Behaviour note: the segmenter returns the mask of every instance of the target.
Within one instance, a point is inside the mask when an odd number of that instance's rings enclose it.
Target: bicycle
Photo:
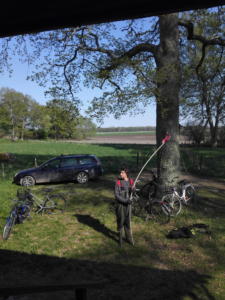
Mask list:
[[[140,197],[138,193],[134,192],[132,196],[132,211],[134,215],[139,217],[145,220],[145,221],[152,220],[153,220],[162,224],[168,223],[170,220],[171,213],[173,209],[173,206],[169,203],[162,200],[154,200],[144,199]]]
[[[187,206],[194,205],[196,200],[196,192],[195,188],[192,183],[187,182],[186,180],[181,180],[183,181],[178,182],[178,186],[180,190],[181,198],[182,203]]]
[[[166,202],[163,200],[151,200],[153,201],[149,202],[149,208],[146,220],[153,220],[161,224],[165,224],[170,222],[171,215],[172,216],[173,216],[172,212],[174,208],[173,207],[171,204],[171,203]]]
[[[170,214],[172,209],[170,205],[167,204],[169,203],[165,203],[162,201],[156,200],[155,195],[156,197],[157,185],[157,179],[153,172],[151,172],[153,176],[151,181],[148,182],[139,189],[135,189],[135,190],[132,194],[132,210],[133,214],[139,217],[140,217],[146,221],[151,220],[149,219],[154,220],[162,224],[167,223],[169,222],[170,218]]]
[[[170,218],[171,215],[175,215],[175,210],[176,210],[179,203],[176,203],[179,201],[171,202],[171,203],[167,201],[156,199],[156,195],[158,186],[158,180],[156,176],[153,171],[150,171],[152,175],[152,179],[139,189],[136,189],[134,194],[133,195],[133,212],[137,215],[145,218],[146,220],[151,219],[154,217],[156,218],[164,219],[163,222],[168,222]]]
[[[30,216],[31,207],[29,202],[25,200],[26,201],[17,200],[19,199],[14,199],[13,202],[17,202],[16,203],[11,210],[10,214],[9,215],[6,220],[6,223],[3,229],[3,235],[2,233],[3,240],[7,240],[9,237],[13,227],[16,224],[21,224],[26,218]]]
[[[173,211],[171,212],[171,216],[175,216],[179,214],[181,212],[183,204],[188,206],[195,202],[195,196],[196,194],[194,186],[190,183],[189,183],[184,180],[178,182],[177,186],[171,187],[170,191],[162,197],[162,201],[165,202],[170,203],[173,207]],[[171,180],[174,181],[174,180],[175,179]]]
[[[67,204],[67,202],[65,198],[62,193],[58,194],[48,194],[53,190],[47,188],[43,190],[45,193],[44,199],[39,197],[31,191],[31,189],[26,188],[26,197],[30,202],[33,209],[34,207],[35,213],[40,214],[41,214],[45,213],[50,214],[54,213],[54,211],[59,211],[63,213],[65,211]]]
[[[159,186],[157,177],[152,170],[151,172],[152,176],[152,180],[148,182],[142,187],[140,189],[136,189],[132,196],[133,198],[133,204],[132,206],[134,215],[144,218],[145,220],[154,219],[162,223],[166,223],[170,221],[170,217],[175,217],[180,213],[182,208],[182,204],[189,205],[194,201],[195,197],[195,189],[193,185],[189,183],[184,180],[178,181],[178,187],[174,186],[165,189],[164,194],[161,199],[156,199],[157,190]],[[175,182],[173,181],[178,177],[174,177],[170,183]]]
[[[140,197],[139,191],[136,191],[132,193],[131,202],[132,200],[132,213],[136,216],[140,217],[144,219],[146,219],[148,211],[148,204],[149,206],[148,200],[144,199],[145,198]]]
[[[135,210],[139,210],[138,205],[139,203],[140,208],[142,208],[147,205],[148,205],[148,200],[151,200],[154,196],[156,193],[156,177],[153,171],[149,171],[152,175],[152,180],[149,181],[139,188],[136,187],[132,194],[134,200],[133,202],[135,205]],[[137,181],[140,182],[140,180]]]
[[[152,176],[152,180],[147,183],[140,189],[138,189],[135,195],[133,208],[134,214],[138,215],[145,218],[146,220],[153,219],[157,220],[161,223],[166,223],[170,221],[170,217],[174,217],[178,215],[182,208],[182,200],[188,202],[193,195],[193,186],[189,183],[182,181],[178,182],[178,185],[182,191],[182,197],[178,194],[178,190],[174,187],[167,188],[164,192],[164,194],[161,199],[156,199],[157,190],[159,187],[158,180],[156,176],[152,170],[151,172]],[[175,178],[171,181],[172,183]],[[145,200],[141,199],[144,198]]]
[[[150,171],[151,175],[152,175],[152,179],[143,185],[140,189],[136,189],[139,195],[145,199],[149,199],[149,200],[155,196],[157,188],[157,178],[153,171]]]
[[[66,205],[66,200],[62,194],[58,194],[50,195],[48,193],[53,190],[49,189],[46,189],[43,191],[47,193],[44,198],[40,198],[36,195],[29,189],[25,188],[24,190],[17,190],[17,198],[12,201],[16,203],[11,210],[9,215],[6,220],[6,223],[3,229],[3,233],[2,235],[4,240],[7,240],[10,235],[12,228],[15,224],[21,224],[29,216],[32,209],[35,209],[35,213],[40,214],[45,213],[52,214],[55,210],[59,210],[60,212],[64,212]]]

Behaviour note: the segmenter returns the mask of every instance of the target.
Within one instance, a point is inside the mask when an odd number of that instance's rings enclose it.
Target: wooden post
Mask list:
[[[2,169],[2,177],[5,178],[4,164],[3,162],[1,163]]]
[[[139,167],[139,152],[137,152],[137,156],[136,160],[137,168]]]

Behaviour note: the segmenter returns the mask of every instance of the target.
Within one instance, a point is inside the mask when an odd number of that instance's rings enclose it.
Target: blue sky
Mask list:
[[[11,76],[9,76],[8,72],[0,73],[0,88],[4,87],[11,88],[26,95],[30,96],[39,103],[43,105],[50,99],[44,96],[44,88],[39,86],[34,82],[26,80],[27,75],[29,75],[29,68],[26,64],[21,64],[17,58],[14,58],[12,64],[13,62],[13,72]],[[106,118],[101,126],[102,127],[135,126],[155,126],[155,106],[153,105],[147,108],[145,114],[142,114],[130,117],[129,115],[124,116],[118,120],[113,118],[113,116]],[[86,104],[94,97],[93,90],[84,89],[80,94],[80,95]],[[95,120],[92,120],[98,125]],[[86,107],[84,106],[83,111]]]

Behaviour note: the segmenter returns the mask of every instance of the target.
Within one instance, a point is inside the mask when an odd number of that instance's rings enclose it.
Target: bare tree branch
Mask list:
[[[223,38],[218,37],[210,39],[206,39],[206,38],[200,35],[194,34],[194,26],[192,22],[188,21],[180,21],[179,20],[178,25],[185,27],[187,30],[187,36],[188,40],[194,40],[198,41],[202,43],[202,55],[200,60],[196,68],[197,75],[200,72],[198,72],[204,60],[205,56],[205,51],[207,46],[214,45],[219,45],[223,47],[225,46],[225,40],[221,39]]]
[[[111,62],[109,66],[102,69],[102,72],[109,72],[115,69],[122,64],[123,64],[126,59],[130,59],[138,54],[142,52],[150,52],[154,54],[156,54],[158,47],[155,45],[146,43],[142,43],[134,47],[128,51],[121,55],[121,56],[111,60]]]
[[[66,70],[69,64],[76,59],[79,48],[75,49],[75,51],[73,57],[69,60],[68,60],[64,66],[63,71],[64,76],[69,88],[69,91],[71,95],[73,100],[74,100],[74,95],[72,89],[71,83],[66,73]]]

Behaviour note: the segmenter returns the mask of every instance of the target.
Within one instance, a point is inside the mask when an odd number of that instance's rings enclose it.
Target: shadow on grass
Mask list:
[[[205,188],[203,189],[207,190],[208,195],[206,196],[197,196],[196,203],[195,207],[194,208],[196,211],[203,212],[205,216],[216,217],[225,217],[225,190],[219,189]]]
[[[154,268],[101,262],[96,262],[88,260],[82,260],[49,256],[44,255],[28,254],[14,251],[4,250],[0,250],[1,271],[0,282],[1,288],[10,287],[48,285],[54,285],[88,283],[95,281],[103,281],[107,280],[109,282],[102,289],[96,290],[88,290],[88,299],[114,300],[116,299],[121,300],[134,299],[153,300],[153,299],[182,300],[185,296],[189,299],[200,299],[211,300],[215,299],[207,287],[211,277],[205,274],[201,274],[193,270],[162,270]],[[42,294],[41,299],[73,299],[72,291],[66,298],[62,291],[56,293]],[[40,294],[32,295],[27,299],[40,299]]]
[[[107,237],[110,238],[115,241],[118,242],[117,235],[117,233],[108,228],[97,219],[91,216],[92,215],[87,215],[75,214],[74,216],[76,217],[79,222],[90,227],[99,232],[103,234]]]

